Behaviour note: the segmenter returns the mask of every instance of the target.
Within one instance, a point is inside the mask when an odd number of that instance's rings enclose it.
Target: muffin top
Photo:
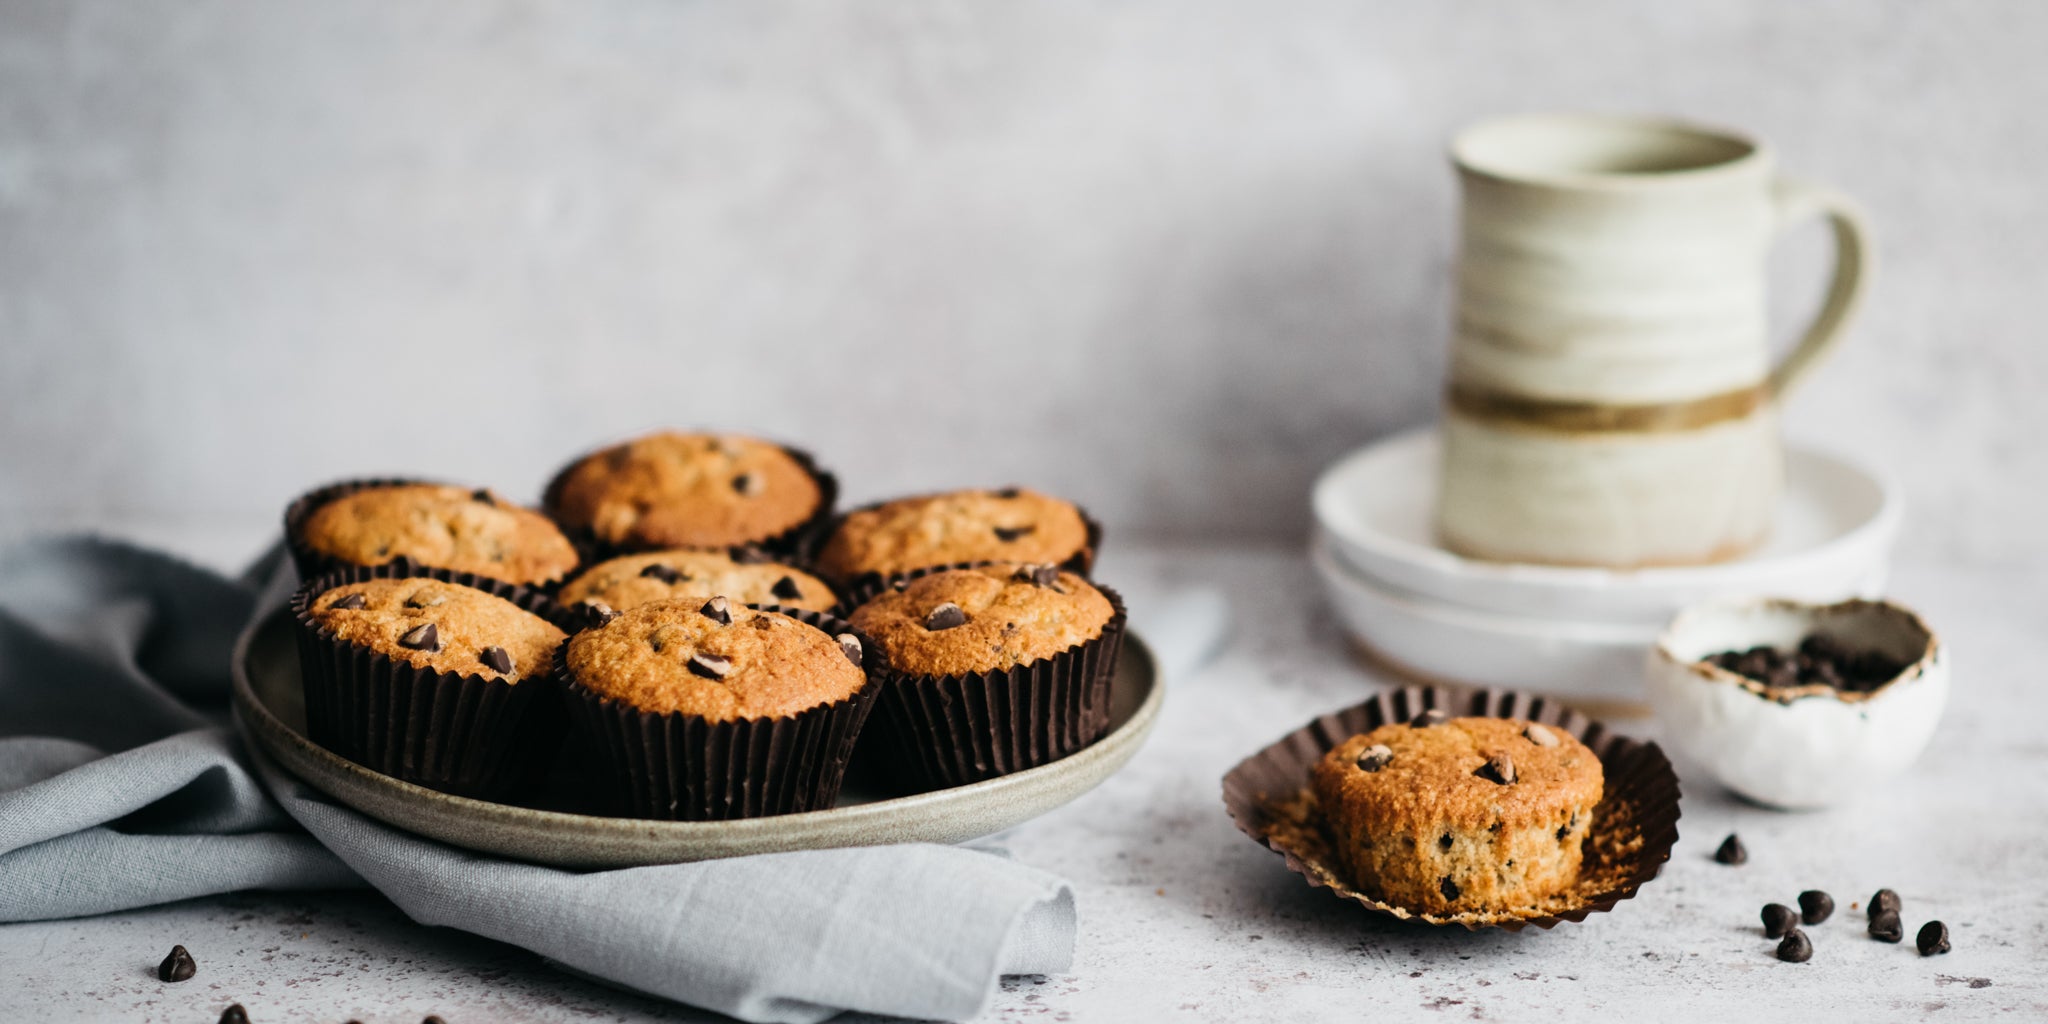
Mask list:
[[[349,564],[375,567],[403,555],[422,565],[471,573],[519,584],[551,582],[562,578],[578,564],[578,553],[556,525],[540,513],[505,502],[488,491],[438,484],[402,484],[367,488],[346,494],[315,508],[300,528],[300,539],[316,551]]]
[[[1082,577],[1047,564],[1034,565],[1014,562],[942,571],[910,580],[902,589],[883,592],[853,612],[851,623],[881,646],[893,667],[906,673],[937,676],[998,670],[1042,660],[1100,636],[1116,612],[1109,599]]]
[[[752,610],[722,598],[656,601],[621,612],[604,625],[578,633],[568,643],[566,662],[576,682],[596,693],[653,714],[676,712],[716,721],[787,717],[815,706],[842,701],[860,690],[867,678],[858,661],[859,641],[848,633],[842,640],[797,619],[774,612]]]
[[[1021,487],[996,490],[968,490],[902,499],[851,512],[839,523],[818,558],[821,569],[844,580],[869,572],[890,575],[936,565],[985,560],[1062,563],[1088,548],[1088,528],[1078,509],[1069,502]]]
[[[605,543],[635,547],[728,547],[771,539],[800,525],[817,512],[824,497],[817,480],[794,455],[772,442],[730,435],[666,432],[653,434],[593,453],[563,470],[549,490],[549,512],[568,527],[588,530]]]
[[[1590,749],[1560,728],[1511,719],[1466,716],[1431,725],[1391,723],[1345,741],[1327,754],[1316,770],[1317,795],[1324,801],[1341,800],[1367,820],[1387,822],[1428,822],[1476,831],[1498,823],[1517,828],[1552,818],[1560,807],[1590,807],[1598,802],[1605,787],[1601,763]],[[1374,746],[1385,746],[1384,757],[1372,756]]]
[[[309,608],[311,621],[343,640],[417,667],[460,675],[476,675],[512,683],[550,671],[554,649],[566,635],[548,621],[503,598],[467,586],[428,578],[369,579],[328,589],[316,597]]]
[[[741,562],[720,551],[671,550],[613,558],[583,572],[563,588],[559,599],[565,606],[592,599],[620,612],[653,601],[726,595],[733,603],[778,605],[826,612],[838,603],[837,595],[822,580],[791,566],[771,561]]]

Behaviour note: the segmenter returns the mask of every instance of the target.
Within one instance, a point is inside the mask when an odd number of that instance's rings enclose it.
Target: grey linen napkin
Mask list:
[[[95,914],[239,889],[316,889],[369,884],[422,924],[448,926],[518,945],[602,980],[755,1021],[817,1022],[845,1010],[930,1019],[958,1019],[980,1013],[1000,975],[1063,972],[1071,961],[1076,926],[1072,890],[1059,878],[986,852],[928,844],[801,852],[681,865],[581,873],[501,860],[428,841],[363,817],[263,764],[268,795],[227,721],[228,659],[234,637],[263,602],[256,583],[281,578],[276,553],[238,582],[138,548],[100,540],[68,539],[26,543],[0,552],[0,923]]]

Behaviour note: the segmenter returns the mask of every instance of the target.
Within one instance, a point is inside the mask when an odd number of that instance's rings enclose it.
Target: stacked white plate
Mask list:
[[[1786,485],[1770,542],[1744,559],[1702,566],[1616,570],[1487,562],[1458,555],[1439,545],[1432,525],[1441,454],[1435,430],[1398,435],[1350,454],[1323,472],[1312,493],[1317,527],[1309,553],[1343,625],[1370,654],[1400,674],[1431,681],[1517,688],[1621,704],[1641,703],[1644,657],[1664,625],[1681,609],[1705,600],[1755,595],[1824,602],[1880,594],[1901,515],[1897,487],[1881,474],[1840,456],[1789,446]]]

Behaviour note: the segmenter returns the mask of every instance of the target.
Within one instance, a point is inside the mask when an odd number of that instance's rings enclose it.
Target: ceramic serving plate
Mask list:
[[[985,836],[1030,819],[1079,797],[1122,767],[1139,748],[1154,724],[1164,695],[1153,657],[1140,638],[1127,632],[1115,676],[1110,730],[1094,744],[1057,762],[988,781],[911,796],[877,799],[850,786],[830,810],[721,822],[678,822],[591,816],[452,796],[390,778],[333,754],[305,738],[300,672],[288,614],[281,610],[259,620],[239,640],[233,661],[233,698],[238,726],[254,747],[291,774],[338,801],[376,819],[438,841],[499,856],[570,868],[606,868],[682,862],[783,851],[905,842],[955,843]]]

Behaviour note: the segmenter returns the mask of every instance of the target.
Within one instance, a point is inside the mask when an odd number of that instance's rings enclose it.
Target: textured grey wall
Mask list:
[[[0,533],[79,524],[250,547],[288,497],[306,485],[358,471],[439,473],[527,492],[578,449],[657,424],[714,424],[808,443],[847,478],[854,499],[959,482],[1026,480],[1080,497],[1120,528],[1161,534],[1299,536],[1313,472],[1349,446],[1432,415],[1441,365],[1455,197],[1440,146],[1455,125],[1495,112],[1552,107],[1666,111],[1748,127],[1775,142],[1788,168],[1860,196],[1880,229],[1884,258],[1872,302],[1840,355],[1794,403],[1795,433],[1877,457],[1912,482],[1909,544],[1922,555],[2044,563],[2048,360],[2036,321],[2048,260],[2048,125],[2033,102],[2048,94],[2048,4],[2033,2],[1286,3],[860,4],[184,2],[165,4],[0,0]],[[1794,238],[1777,259],[1784,322],[1808,308],[1823,257],[1817,230]]]

